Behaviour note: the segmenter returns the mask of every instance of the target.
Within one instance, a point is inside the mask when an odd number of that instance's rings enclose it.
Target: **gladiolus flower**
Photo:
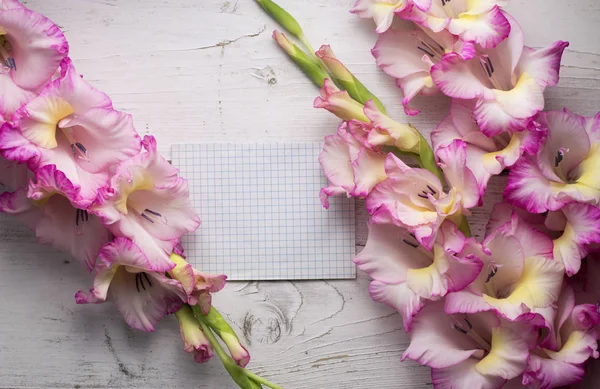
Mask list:
[[[446,314],[443,301],[428,303],[415,317],[410,335],[411,339],[410,345],[403,355],[403,359],[411,359],[432,368],[433,385],[437,389],[472,388],[501,389],[507,381],[520,376],[527,367],[531,345],[536,345],[539,334],[538,329],[543,327],[544,320],[539,315],[527,314],[517,317],[513,323],[500,318],[490,312],[484,312],[473,314]]]
[[[506,4],[507,0],[469,1],[458,1],[442,0],[432,2],[430,7],[424,10],[418,7],[408,8],[406,10],[397,12],[398,16],[404,19],[411,20],[435,32],[439,32],[445,29],[462,40],[475,42],[484,48],[493,48],[508,37],[512,29],[506,14],[499,8]]]
[[[527,127],[531,118],[545,107],[543,93],[546,87],[556,85],[559,78],[560,62],[564,49],[568,46],[568,42],[559,41],[547,48],[539,50],[523,47],[523,32],[515,21],[510,19],[512,30],[510,36],[493,50],[482,49],[479,55],[467,60],[455,53],[446,54],[443,59],[432,67],[431,74],[434,81],[441,91],[450,97],[475,101],[474,116],[482,132],[490,137],[506,132],[521,131]]]
[[[61,171],[57,170],[54,165],[48,165],[37,170],[35,179],[29,185],[28,190],[20,189],[12,193],[5,193],[0,196],[0,210],[15,216],[36,233],[37,240],[41,243],[48,244],[67,252],[80,261],[91,271],[94,266],[99,249],[109,240],[109,234],[98,218],[88,213],[87,204],[79,194],[79,189],[72,184]]]
[[[210,343],[201,329],[199,324],[189,306],[182,306],[175,314],[180,326],[180,332],[184,345],[184,351],[188,353],[193,353],[194,361],[198,363],[203,363],[208,361],[213,355],[213,351]]]
[[[314,107],[326,109],[341,119],[352,123],[347,130],[353,133],[356,128],[360,133],[366,133],[367,137],[364,141],[365,146],[372,148],[379,146],[394,146],[405,152],[418,154],[420,149],[420,136],[418,131],[410,125],[398,123],[382,113],[373,101],[368,101],[363,105],[351,98],[348,92],[339,90],[331,80],[326,79],[321,91],[320,97],[315,98]],[[356,139],[365,137],[354,134]]]
[[[103,246],[98,256],[93,287],[86,293],[80,290],[75,296],[77,304],[103,303],[108,300],[113,301],[129,326],[144,331],[154,331],[154,326],[163,316],[177,312],[187,300],[186,294],[182,287],[180,282],[165,276],[164,272],[171,269],[159,262],[153,263],[140,248],[129,239],[117,237],[114,241]]]
[[[556,388],[576,383],[582,379],[585,371],[583,365],[585,361],[592,357],[597,359],[600,355],[598,351],[598,341],[599,335],[597,327],[600,321],[600,316],[598,312],[598,307],[594,304],[585,304],[575,305],[575,298],[573,290],[569,284],[565,283],[559,299],[551,317],[552,330],[545,341],[531,353],[530,360],[523,378],[523,386],[541,388]]]
[[[68,52],[68,44],[64,35],[55,24],[45,17],[26,8],[16,1],[8,1],[4,0],[0,6],[0,89],[3,93],[0,97],[0,114],[5,120],[9,120],[14,112],[20,107],[35,97],[40,89],[50,82],[60,63],[66,56]]]
[[[524,153],[534,155],[540,148],[546,134],[545,129],[540,128],[534,121],[530,122],[529,128],[523,131],[511,133],[505,132],[490,138],[483,134],[479,129],[473,117],[473,103],[468,101],[454,99],[451,104],[450,114],[444,118],[440,124],[433,131],[431,135],[433,147],[436,152],[441,148],[446,146],[458,139],[465,143],[466,151],[466,165],[475,175],[480,191],[484,192],[491,176],[500,174],[503,170],[514,165]]]
[[[155,138],[147,135],[143,141],[145,151],[123,162],[118,166],[109,186],[100,190],[97,202],[91,207],[91,211],[99,215],[109,230],[116,235],[129,238],[142,250],[152,264],[168,270],[176,266],[169,258],[175,245],[183,234],[193,231],[199,226],[200,220],[194,210],[189,197],[187,181],[178,176],[178,170],[166,161],[158,152]]]
[[[588,253],[589,245],[600,243],[600,209],[592,205],[577,203],[570,203],[557,211],[550,211],[546,215],[536,214],[528,214],[525,210],[516,209],[505,203],[501,203],[494,206],[487,228],[488,234],[510,221],[512,212],[515,212],[535,228],[549,236],[553,241],[553,258],[563,263],[567,275],[572,276],[580,270],[582,260]]]
[[[335,135],[326,136],[323,149],[318,159],[329,182],[329,186],[321,190],[320,197],[324,207],[329,208],[328,197],[344,193],[348,196],[366,197],[377,183],[381,182],[386,178],[385,167],[385,154],[365,147],[348,131],[349,123],[343,122]]]
[[[61,171],[57,170],[54,165],[48,165],[37,170],[35,180],[30,183],[27,191],[23,188],[11,193],[5,193],[0,196],[0,210],[4,212],[15,216],[36,233],[37,240],[41,243],[50,245],[67,252],[80,261],[91,271],[94,265],[98,251],[109,239],[109,233],[97,217],[89,214],[86,208],[88,204],[79,195],[79,189],[72,184]]]
[[[423,11],[427,11],[432,5],[432,0],[357,0],[354,6],[350,12],[357,14],[360,18],[372,18],[377,26],[376,31],[378,33],[384,33],[391,25],[395,14],[411,8],[413,5]]]
[[[440,92],[431,76],[431,68],[437,63],[448,53],[456,52],[465,59],[472,58],[475,54],[475,48],[472,44],[459,41],[445,30],[437,33],[426,32],[419,28],[400,27],[388,31],[380,35],[375,46],[371,51],[376,60],[377,65],[387,74],[396,79],[396,84],[402,89],[403,95],[402,104],[407,115],[417,115],[420,111],[411,108],[409,104],[418,94],[431,95]]]
[[[367,208],[372,217],[373,223],[392,223],[406,228],[415,234],[416,240],[427,249],[431,250],[438,228],[447,217],[459,226],[464,211],[478,204],[480,195],[475,178],[472,173],[465,167],[466,156],[465,151],[465,145],[457,141],[440,153],[442,162],[441,167],[452,188],[448,193],[444,192],[441,182],[434,174],[424,169],[411,168],[392,154],[388,154],[385,164],[387,178],[376,186],[368,197],[366,203]]]
[[[225,275],[211,275],[198,271],[185,260],[183,256],[174,253],[169,257],[176,265],[173,269],[169,271],[170,276],[180,282],[187,295],[188,304],[193,305],[199,305],[205,315],[210,312],[212,298],[210,293],[215,293],[221,290],[225,285],[227,278]]]
[[[483,265],[475,255],[464,255],[466,239],[453,223],[445,222],[438,233],[433,250],[429,251],[422,247],[412,234],[405,229],[391,224],[369,224],[369,234],[366,246],[354,261],[359,268],[368,273],[373,280],[370,285],[369,290],[373,299],[389,306],[401,313],[406,331],[410,331],[413,318],[428,300],[438,299],[450,292],[461,290],[478,277]]]
[[[81,196],[91,201],[97,196],[98,189],[106,185],[109,175],[109,167],[136,155],[141,149],[140,139],[133,126],[131,116],[112,109],[110,99],[103,93],[95,89],[83,81],[71,64],[69,59],[65,59],[61,65],[61,77],[45,88],[39,96],[17,111],[13,118],[14,126],[7,123],[3,126],[0,138],[4,156],[9,159],[29,164],[33,169],[53,163],[76,185],[80,188]]]
[[[535,156],[523,158],[511,170],[505,194],[508,201],[526,209],[534,214],[561,209],[565,204],[575,201],[596,205],[600,205],[600,113],[592,118],[586,118],[572,113],[566,110],[540,113],[536,120],[548,128],[548,137],[540,152]]]
[[[476,281],[462,291],[450,294],[446,298],[446,312],[451,313],[472,313],[484,311],[494,311],[511,320],[527,312],[548,307],[556,301],[560,293],[564,272],[562,263],[553,259],[553,244],[550,238],[526,223],[514,212],[509,222],[496,229],[485,238],[481,248],[472,252],[484,262],[484,269]]]

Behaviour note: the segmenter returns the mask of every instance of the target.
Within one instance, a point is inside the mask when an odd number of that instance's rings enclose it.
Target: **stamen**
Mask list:
[[[487,59],[487,61],[489,65],[489,67],[491,71],[491,73],[495,73],[493,72],[495,71],[491,60],[488,56]]]
[[[486,281],[486,283],[490,281],[497,273],[498,269],[496,266],[493,266],[489,273],[488,274]]]
[[[136,281],[136,288],[139,294],[140,291],[139,284],[139,273],[136,273],[135,277]]]
[[[423,52],[432,58],[435,56],[434,54],[419,46],[417,48],[421,51]]]
[[[455,324],[455,325],[452,327],[456,330],[461,333],[466,334],[464,335],[468,334],[468,331]]]
[[[430,191],[432,195],[435,195],[437,193],[431,186],[427,185],[427,187]]]
[[[470,322],[467,318],[462,319],[466,322],[469,328],[469,330],[472,330],[473,328],[472,324]]]
[[[153,224],[154,224],[154,222],[149,216],[144,213],[141,213],[141,216],[145,219]]]
[[[17,68],[16,63],[14,59],[15,58],[9,57],[5,59],[4,64],[4,65],[10,69],[14,69],[16,72]]]
[[[423,199],[428,199],[428,196],[427,195],[419,194],[418,193],[418,197],[425,198]]]
[[[153,211],[149,209],[145,209],[144,212],[147,212],[158,217],[162,217],[162,215],[160,213]]]
[[[87,156],[87,150],[81,143],[77,142],[76,141],[75,145],[77,148],[79,150],[84,154]]]
[[[76,209],[76,222],[75,220],[76,226],[79,226],[79,222],[80,212],[81,210],[80,209]]]
[[[416,244],[406,240],[407,239],[402,239],[403,242],[408,245],[414,248],[418,248],[419,247],[418,244]]]
[[[555,157],[555,167],[558,167],[560,163],[561,163],[564,158],[564,155],[560,149],[557,153],[557,155]]]
[[[166,217],[159,213],[150,209],[147,208],[143,210],[145,211],[139,213],[143,218],[150,222],[154,224],[157,221],[165,225],[168,225]]]
[[[149,278],[145,272],[143,273],[142,274],[148,283],[150,288],[151,286],[152,288],[152,284]]]

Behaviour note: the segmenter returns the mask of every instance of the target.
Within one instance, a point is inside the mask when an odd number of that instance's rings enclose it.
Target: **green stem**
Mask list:
[[[265,379],[257,375],[246,369],[244,369],[248,377],[261,384],[273,389],[284,389],[284,388]]]
[[[225,366],[225,361],[235,363],[231,357],[225,352],[218,340],[210,328],[205,324],[203,320],[197,318],[202,330],[206,336],[210,343],[213,348]]]
[[[284,389],[284,388],[265,379],[255,374],[249,370],[238,366],[232,358],[226,353],[214,333],[212,329],[202,318],[202,314],[197,314],[196,318],[202,330],[225,368],[236,383],[241,388],[247,389],[251,388],[260,387],[261,384],[273,389]],[[197,312],[197,307],[192,307],[196,314]]]

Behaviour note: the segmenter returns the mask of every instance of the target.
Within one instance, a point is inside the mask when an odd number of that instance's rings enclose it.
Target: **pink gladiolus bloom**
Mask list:
[[[506,132],[490,138],[481,132],[473,117],[473,102],[455,99],[451,103],[450,114],[444,118],[431,135],[434,151],[446,146],[458,139],[465,143],[466,157],[466,165],[475,175],[480,191],[484,192],[491,176],[500,174],[506,168],[515,164],[524,153],[532,155],[538,151],[545,137],[545,131],[537,126],[535,122],[531,122],[530,128],[524,131],[510,133]]]
[[[184,343],[184,352],[193,353],[195,362],[200,363],[207,362],[213,355],[212,346],[201,329],[199,324],[194,315],[190,307],[184,306],[178,310],[175,314],[179,322],[181,336]]]
[[[433,1],[429,9],[423,10],[415,7],[397,12],[399,17],[413,21],[434,32],[439,32],[445,29],[462,40],[479,44],[482,48],[493,48],[508,37],[511,30],[511,25],[506,14],[499,8],[506,4],[508,0],[464,1],[451,1],[442,0]]]
[[[550,238],[523,221],[517,214],[513,213],[509,222],[497,228],[486,237],[481,248],[473,252],[484,262],[485,269],[470,286],[462,291],[450,294],[446,298],[446,312],[451,313],[471,313],[485,311],[494,311],[511,320],[525,313],[535,310],[549,307],[558,299],[564,275],[564,268],[561,262],[553,259],[553,243]]]
[[[153,262],[129,239],[117,237],[114,241],[105,245],[100,251],[95,271],[95,276],[93,285],[88,294],[80,290],[75,297],[78,304],[101,303],[110,300],[114,302],[128,324],[133,328],[145,331],[154,331],[154,325],[165,315],[175,313],[187,299],[186,294],[182,287],[180,282],[165,276],[164,272],[172,268],[161,262]]]
[[[585,374],[584,362],[592,357],[597,359],[600,355],[598,351],[598,341],[599,335],[597,326],[600,322],[600,316],[596,304],[583,304],[575,305],[575,296],[572,288],[569,284],[565,283],[556,307],[549,316],[552,330],[542,344],[531,353],[530,360],[522,380],[524,385],[533,388],[554,388],[561,387],[579,382]]]
[[[531,349],[538,341],[538,329],[543,327],[544,321],[541,316],[533,314],[522,315],[512,322],[499,318],[491,312],[484,312],[466,315],[462,314],[449,315],[444,312],[444,302],[430,302],[416,315],[410,335],[411,339],[410,345],[403,355],[403,360],[409,358],[432,368],[433,387],[437,389],[475,388],[498,389],[502,388],[506,382],[520,376],[527,367]]]
[[[37,170],[35,181],[30,182],[28,190],[23,188],[11,193],[0,194],[0,210],[16,217],[36,233],[37,240],[41,243],[48,244],[69,253],[84,264],[91,271],[94,266],[99,249],[109,240],[109,233],[98,218],[88,213],[86,203],[79,194],[79,189],[72,184],[61,171],[57,170],[54,165],[47,165]]]
[[[459,53],[464,59],[472,58],[475,54],[475,49],[473,45],[458,40],[445,30],[437,33],[427,32],[417,28],[398,27],[387,31],[379,37],[372,53],[376,60],[377,65],[387,74],[395,78],[398,86],[402,89],[403,95],[402,104],[407,115],[417,115],[420,111],[413,109],[408,105],[419,94],[430,95],[440,92],[431,76],[431,68],[437,63],[441,61],[445,54],[453,52]]]
[[[109,177],[109,167],[130,158],[139,153],[141,146],[140,140],[133,126],[131,116],[112,109],[110,99],[103,93],[86,84],[72,66],[69,59],[65,59],[61,65],[61,77],[45,88],[39,96],[17,111],[13,118],[15,125],[4,124],[0,138],[4,156],[9,159],[28,163],[33,169],[50,164],[56,165],[58,169],[64,172],[71,182],[79,187],[81,196],[90,201],[95,199],[98,189],[106,185]]]
[[[199,305],[203,312],[207,315],[210,311],[212,298],[211,293],[215,293],[221,290],[225,285],[227,278],[225,275],[210,275],[199,271],[194,268],[180,255],[173,253],[170,258],[176,265],[169,273],[173,279],[177,280],[181,283],[183,288],[187,295],[188,304],[193,305]]]
[[[490,137],[506,132],[522,131],[527,127],[531,118],[545,107],[543,93],[546,87],[556,85],[559,78],[560,62],[564,49],[568,46],[568,42],[559,41],[547,48],[539,50],[523,47],[523,33],[516,22],[510,18],[512,29],[510,36],[493,50],[483,49],[472,59],[466,60],[456,53],[447,54],[441,61],[432,67],[431,74],[435,83],[443,93],[451,97],[475,102],[474,116],[482,132]]]
[[[348,131],[349,122],[343,122],[339,128],[337,134],[325,137],[324,147],[319,157],[319,161],[329,182],[329,186],[321,190],[320,197],[324,207],[329,208],[328,197],[340,194],[349,196],[365,197],[370,193],[374,186],[386,178],[385,167],[385,153],[367,148]]]
[[[470,170],[465,167],[466,153],[464,142],[456,141],[439,153],[443,172],[452,188],[449,192],[445,192],[439,179],[432,173],[424,169],[411,168],[391,153],[387,156],[385,165],[387,178],[376,186],[367,198],[366,205],[374,223],[392,223],[405,228],[414,233],[418,242],[424,246],[427,250],[431,250],[437,231],[444,220],[448,218],[458,225],[465,210],[478,204],[480,195],[475,178]]]
[[[0,3],[0,90],[2,94],[0,98],[0,116],[8,121],[17,109],[35,97],[41,88],[50,82],[61,61],[68,54],[68,44],[64,35],[55,24],[45,17],[26,8],[16,1],[9,1],[5,0]]]
[[[586,118],[572,113],[566,109],[562,111],[543,112],[538,115],[537,121],[548,128],[548,138],[537,155],[523,158],[512,168],[505,194],[507,200],[534,213],[557,210],[574,201],[592,204],[596,206],[600,204],[600,113],[592,118]]]
[[[410,125],[398,123],[381,112],[371,99],[363,105],[352,99],[347,91],[340,91],[331,80],[325,79],[324,84],[320,91],[320,96],[315,99],[314,108],[324,108],[337,116],[341,119],[349,122],[348,129],[356,139],[369,148],[374,148],[385,145],[394,146],[405,152],[418,153],[420,138],[418,131]]]
[[[411,8],[414,6],[422,11],[426,11],[430,9],[432,5],[432,0],[357,0],[354,6],[350,12],[357,14],[360,18],[372,18],[377,26],[376,31],[378,33],[384,33],[391,25],[395,14]]]
[[[176,265],[168,258],[182,235],[195,230],[200,225],[200,220],[194,210],[189,197],[187,181],[178,176],[178,170],[166,161],[158,152],[155,138],[147,135],[143,141],[145,151],[123,162],[118,166],[109,186],[100,190],[97,202],[91,207],[91,211],[99,215],[109,230],[116,235],[129,238],[141,249],[153,265],[169,270]]]
[[[369,274],[373,280],[369,288],[372,298],[389,306],[401,313],[406,331],[410,331],[413,318],[428,300],[438,299],[450,292],[461,290],[477,278],[482,268],[483,264],[476,256],[464,253],[466,239],[453,223],[445,222],[439,231],[432,251],[425,250],[414,237],[406,229],[390,224],[370,224],[367,244],[363,250],[354,260],[358,267]]]
[[[563,263],[567,275],[572,276],[578,272],[581,266],[581,261],[588,253],[590,245],[600,243],[600,209],[591,205],[579,203],[570,203],[557,211],[549,211],[546,216],[539,214],[530,214],[523,210],[512,208],[509,204],[502,203],[495,206],[487,227],[488,234],[510,221],[512,212],[515,212],[535,228],[549,236],[553,241],[553,255],[554,259]]]

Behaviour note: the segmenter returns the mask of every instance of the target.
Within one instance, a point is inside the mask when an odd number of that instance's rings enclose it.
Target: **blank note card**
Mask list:
[[[293,142],[295,143],[205,144],[173,145],[172,150],[172,162],[189,181],[192,200],[202,220],[201,226],[194,234],[183,237],[183,242],[188,258],[197,268],[210,273],[225,273],[232,280],[325,279],[354,278],[356,274],[352,260],[355,248],[354,202],[344,197],[331,198],[329,211],[324,209],[319,200],[319,189],[327,184],[318,162],[318,156],[322,147],[322,142]]]

